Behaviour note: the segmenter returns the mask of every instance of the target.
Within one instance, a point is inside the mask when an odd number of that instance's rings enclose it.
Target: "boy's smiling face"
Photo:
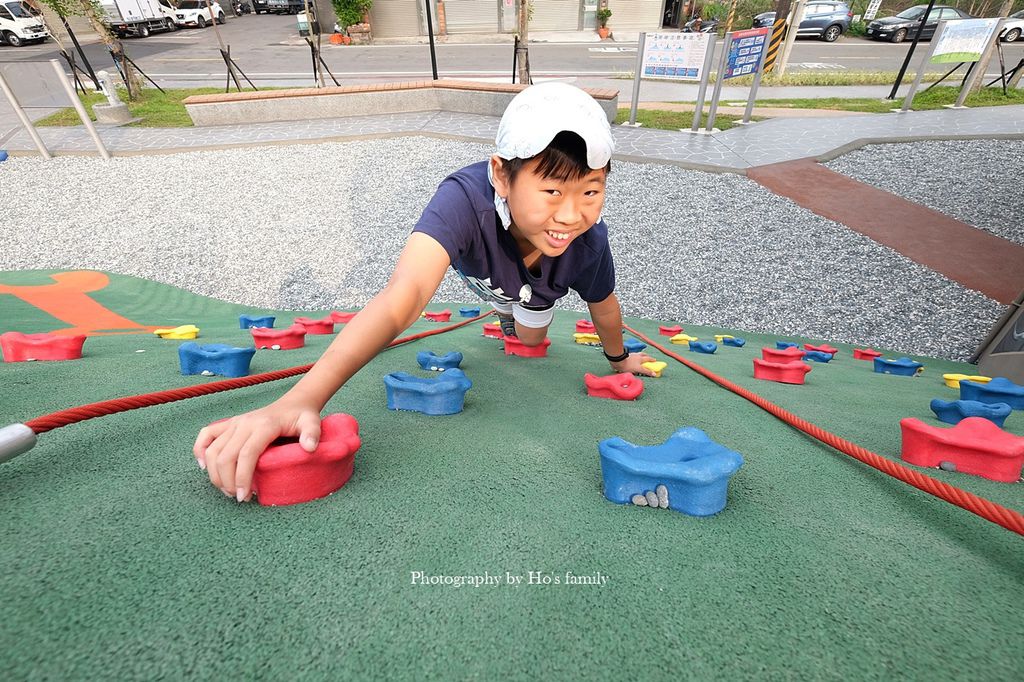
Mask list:
[[[561,179],[554,177],[545,178],[538,170],[540,159],[533,159],[526,162],[510,184],[499,156],[493,156],[491,160],[495,191],[507,200],[513,223],[509,229],[519,245],[522,257],[538,251],[549,257],[560,256],[573,240],[591,228],[601,215],[603,206],[607,173],[605,169],[592,170],[578,178]]]

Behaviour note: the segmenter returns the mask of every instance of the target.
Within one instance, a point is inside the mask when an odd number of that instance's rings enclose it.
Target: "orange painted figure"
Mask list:
[[[104,273],[92,271],[72,271],[49,275],[55,283],[42,285],[0,285],[0,294],[12,295],[55,318],[72,325],[67,328],[54,330],[50,333],[64,336],[83,335],[90,336],[149,333],[161,326],[145,326],[114,313],[93,299],[87,294],[105,288],[109,283],[109,277]]]

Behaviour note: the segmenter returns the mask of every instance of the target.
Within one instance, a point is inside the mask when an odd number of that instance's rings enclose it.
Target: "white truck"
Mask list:
[[[26,3],[18,0],[0,0],[0,37],[8,44],[13,47],[17,47],[34,42],[44,42],[50,35],[43,22],[39,11]]]
[[[129,36],[148,37],[153,31],[174,31],[177,27],[175,21],[175,9],[168,0],[102,0],[101,5],[104,14],[105,21],[116,34],[122,38]]]

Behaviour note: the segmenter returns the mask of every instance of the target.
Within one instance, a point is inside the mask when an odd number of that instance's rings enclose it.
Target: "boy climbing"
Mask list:
[[[449,267],[453,267],[471,290],[496,308],[504,332],[533,347],[544,341],[556,301],[573,289],[586,301],[606,357],[614,371],[654,375],[641,364],[653,360],[652,356],[624,351],[620,307],[614,292],[614,265],[601,212],[614,143],[603,109],[584,91],[563,83],[547,83],[526,88],[512,100],[499,123],[496,154],[488,160],[464,168],[444,179],[410,235],[387,285],[347,324],[307,374],[282,397],[263,408],[203,428],[192,451],[214,485],[240,502],[251,499],[252,475],[261,452],[278,437],[298,437],[304,450],[314,451],[320,435],[320,412],[341,386],[418,318],[436,291]]]

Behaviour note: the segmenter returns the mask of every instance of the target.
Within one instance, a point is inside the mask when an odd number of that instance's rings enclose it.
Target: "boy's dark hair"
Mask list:
[[[552,178],[561,181],[578,180],[593,171],[588,165],[586,144],[578,134],[570,131],[562,131],[556,135],[546,149],[533,157],[526,159],[502,159],[502,165],[507,177],[509,184],[513,184],[515,179],[526,163],[538,158],[537,172],[545,179]],[[604,168],[606,173],[610,173],[611,165],[610,159]]]

